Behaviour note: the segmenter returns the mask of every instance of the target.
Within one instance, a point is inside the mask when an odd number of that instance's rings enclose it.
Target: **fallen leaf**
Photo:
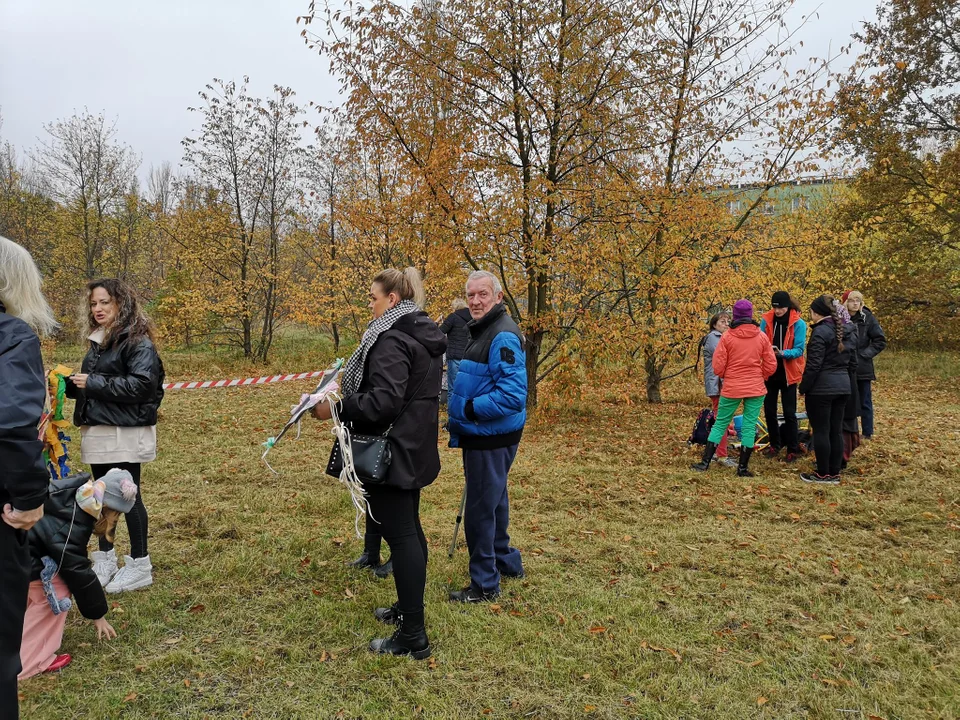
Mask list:
[[[428,665],[429,670],[435,670],[438,668],[438,664],[436,658],[434,657],[430,657]]]
[[[296,684],[292,681],[286,681],[285,684],[288,688],[293,688],[295,685]]]
[[[585,705],[584,707],[584,711],[588,713],[590,713],[594,712],[597,708],[597,706],[593,705]]]
[[[188,679],[184,679],[183,683],[185,687],[189,688],[191,686],[191,682],[190,679],[186,678]]]
[[[350,589],[349,587],[346,587],[344,593],[345,591],[345,596],[348,598],[354,598],[354,594],[353,593]]]
[[[135,700],[138,696],[137,692],[132,692],[123,698],[123,702],[131,702]]]
[[[822,640],[825,641],[830,641],[835,639],[837,638],[833,635],[827,634],[817,636]]]
[[[195,614],[203,612],[205,609],[205,604],[199,603],[190,608],[188,612]]]
[[[593,634],[601,634],[606,632],[607,628],[603,626],[590,627],[589,632]]]
[[[502,610],[502,606],[499,604],[491,604],[489,607],[491,613],[495,614],[499,614]]]
[[[168,638],[162,642],[167,645],[172,645],[176,644],[180,642],[183,636],[176,636],[178,637]]]
[[[767,698],[763,696],[759,696],[757,699],[757,705],[760,706],[764,705],[768,702],[768,698]]]

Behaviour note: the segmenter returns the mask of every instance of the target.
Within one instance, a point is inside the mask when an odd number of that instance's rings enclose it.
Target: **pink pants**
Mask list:
[[[18,681],[44,672],[54,660],[61,645],[67,616],[66,612],[54,615],[44,593],[41,581],[37,580],[30,582],[20,655],[22,670],[18,676]],[[68,588],[57,574],[53,579],[53,585],[58,598],[62,599],[71,596]]]

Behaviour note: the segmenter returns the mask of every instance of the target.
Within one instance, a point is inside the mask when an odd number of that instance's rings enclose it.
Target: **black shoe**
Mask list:
[[[822,476],[814,472],[807,473],[800,473],[800,479],[805,482],[820,485],[840,485],[840,480],[839,476],[824,475]]]
[[[393,572],[392,557],[384,563],[374,568],[374,575],[379,579],[386,579]]]
[[[380,566],[380,560],[379,556],[372,556],[366,549],[358,558],[351,562],[347,563],[348,566],[360,569],[367,568],[376,568]]]
[[[379,621],[389,625],[397,625],[399,622],[399,618],[398,603],[394,603],[391,607],[385,608],[376,608],[374,611],[374,615]]]
[[[701,472],[707,471],[712,460],[718,444],[707,441],[702,457],[701,462],[690,465],[691,469]]]
[[[754,450],[754,447],[746,448],[741,447],[737,471],[737,476],[742,477],[755,477],[754,473],[749,470],[748,467],[750,459]]]
[[[461,590],[449,592],[449,600],[453,602],[470,603],[489,602],[495,599],[500,595],[499,591],[492,593],[484,593],[478,590],[471,585]]]
[[[525,570],[521,569],[518,573],[513,573],[501,571],[500,574],[502,578],[515,579],[525,579]]]
[[[397,629],[391,637],[374,639],[370,644],[369,648],[372,652],[402,656],[410,656],[419,661],[428,658],[432,653],[424,625],[424,614],[421,610],[415,613],[397,613]]]

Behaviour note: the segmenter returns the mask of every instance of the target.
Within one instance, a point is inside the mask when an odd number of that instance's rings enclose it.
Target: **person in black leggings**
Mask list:
[[[800,394],[805,397],[806,409],[813,435],[817,472],[800,474],[802,481],[819,484],[839,484],[843,450],[842,428],[845,408],[850,392],[850,370],[856,367],[856,344],[852,336],[853,328],[842,321],[835,306],[836,302],[831,295],[822,295],[812,302],[810,308],[813,327],[807,347],[807,361],[799,387]]]
[[[158,412],[163,396],[164,368],[154,344],[152,324],[143,312],[134,290],[118,279],[101,279],[88,283],[88,305],[89,349],[82,362],[81,371],[67,378],[66,395],[77,400],[73,420],[81,434],[81,460],[90,465],[95,478],[100,478],[113,467],[129,471],[138,488],[136,503],[126,519],[131,545],[131,552],[120,569],[113,545],[101,539],[99,550],[92,553],[93,569],[108,594],[145,588],[153,583],[152,566],[147,548],[147,512],[141,496],[141,464],[155,460]]]
[[[370,651],[425,659],[431,654],[424,618],[424,596],[428,547],[419,519],[420,490],[435,481],[440,469],[438,445],[442,356],[447,344],[446,337],[422,309],[425,300],[419,274],[413,267],[402,271],[386,269],[374,278],[369,295],[373,321],[368,325],[360,344],[343,369],[340,380],[342,398],[337,415],[355,434],[388,436],[392,460],[382,483],[364,482],[368,504],[368,526],[375,526],[390,547],[398,601],[391,606],[374,609],[376,619],[398,626],[392,637],[373,639]],[[314,416],[322,420],[331,418],[331,404],[322,402],[313,408]]]

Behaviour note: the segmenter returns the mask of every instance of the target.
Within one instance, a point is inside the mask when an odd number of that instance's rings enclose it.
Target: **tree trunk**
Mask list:
[[[660,389],[662,374],[664,367],[664,363],[658,363],[654,357],[648,357],[645,362],[647,398],[649,403],[658,404],[662,403],[661,393]]]
[[[528,387],[526,407],[531,409],[536,407],[538,402],[538,390],[537,373],[544,331],[540,330],[536,330],[525,333],[525,345],[526,369]]]

